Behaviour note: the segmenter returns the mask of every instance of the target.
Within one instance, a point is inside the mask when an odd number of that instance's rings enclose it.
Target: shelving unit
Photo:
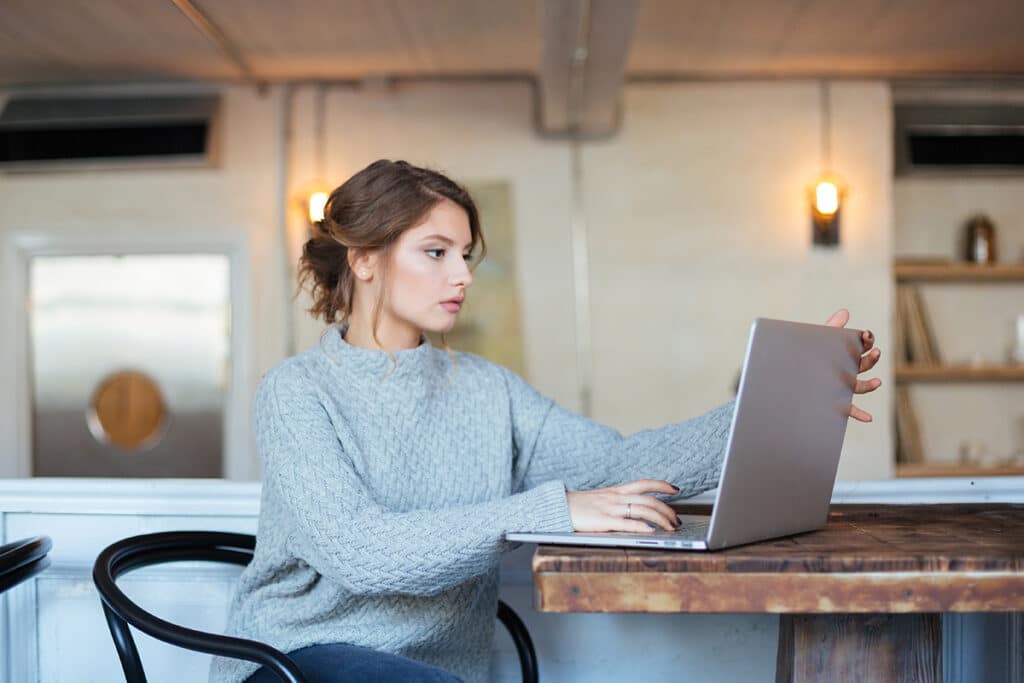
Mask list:
[[[1024,282],[1024,264],[1003,264],[981,265],[951,262],[915,262],[896,262],[894,266],[894,274],[897,282],[923,281],[945,282]]]
[[[921,282],[956,283],[1024,283],[1024,264],[998,264],[986,265],[922,259],[895,262],[893,269],[896,284],[909,284]],[[898,384],[929,383],[1006,382],[1024,381],[1024,365],[936,365],[902,364],[896,366],[894,378]],[[897,463],[896,477],[971,477],[994,476],[1024,476],[1024,467],[1008,466],[983,467],[971,465],[916,463]]]

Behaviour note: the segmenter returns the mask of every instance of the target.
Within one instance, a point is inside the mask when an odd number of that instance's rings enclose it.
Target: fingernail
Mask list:
[[[681,489],[677,486],[673,485],[670,484],[675,491],[676,492],[678,493]]]

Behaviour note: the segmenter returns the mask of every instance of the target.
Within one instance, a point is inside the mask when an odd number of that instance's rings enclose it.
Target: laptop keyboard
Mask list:
[[[680,525],[675,531],[668,531],[656,526],[652,535],[661,536],[682,536],[688,538],[705,538],[707,535],[710,519],[695,519],[679,517]]]

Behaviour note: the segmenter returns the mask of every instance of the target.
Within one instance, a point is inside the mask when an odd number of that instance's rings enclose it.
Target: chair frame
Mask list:
[[[34,536],[0,546],[0,593],[9,589],[45,570],[51,564],[48,555],[52,547],[52,540],[46,536]]]
[[[127,683],[147,683],[138,651],[128,624],[157,639],[190,650],[251,661],[266,667],[287,683],[307,683],[306,678],[292,659],[278,650],[260,642],[190,629],[170,623],[141,608],[119,589],[115,581],[125,573],[151,565],[187,561],[213,561],[245,566],[252,560],[256,538],[251,534],[205,531],[169,531],[135,536],[115,542],[100,553],[93,567],[93,580],[99,592],[103,609]],[[522,621],[508,605],[499,600],[497,615],[511,635],[519,657],[524,683],[538,683],[537,659],[532,641]]]

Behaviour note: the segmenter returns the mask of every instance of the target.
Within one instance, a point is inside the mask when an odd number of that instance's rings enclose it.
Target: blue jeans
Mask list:
[[[365,681],[380,683],[463,683],[461,679],[439,668],[404,657],[377,651],[369,648],[342,643],[309,646],[287,653],[306,676],[309,683],[353,683]],[[264,667],[247,679],[245,683],[281,683],[281,679]]]

